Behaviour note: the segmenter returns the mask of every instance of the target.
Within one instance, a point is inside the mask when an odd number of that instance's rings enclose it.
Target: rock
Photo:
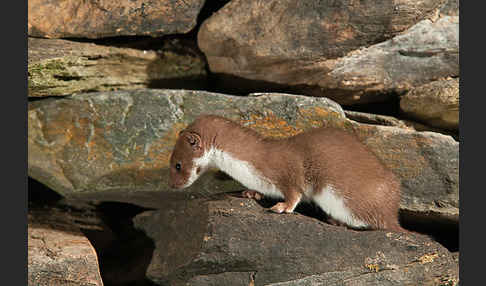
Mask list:
[[[345,110],[345,114],[348,119],[361,123],[372,124],[374,125],[393,126],[406,129],[415,130],[408,122],[395,118],[395,117],[376,114],[361,112]]]
[[[213,73],[261,82],[261,87],[270,87],[301,94],[329,97],[341,104],[352,104],[386,100],[389,93],[400,92],[442,77],[459,74],[459,17],[444,17],[435,21],[440,8],[444,7],[444,1],[422,1],[408,0],[396,5],[391,2],[361,1],[357,4],[353,1],[307,1],[303,2],[287,1],[233,1],[214,14],[202,24],[198,34],[198,45],[206,55],[210,69]]]
[[[459,0],[447,0],[440,10],[440,15],[445,16],[443,15],[454,16],[459,16]]]
[[[188,54],[178,54],[168,50],[159,52],[133,49],[112,47],[93,44],[56,39],[50,39],[28,38],[28,97],[57,96],[63,96],[90,91],[103,91],[141,88],[150,86],[155,82],[163,80],[202,78],[206,77],[205,62],[202,56]]]
[[[242,97],[198,91],[174,90],[137,90],[127,91],[92,93],[68,97],[63,99],[37,101],[29,103],[28,122],[28,175],[65,196],[93,192],[126,190],[135,191],[172,191],[168,186],[168,160],[179,131],[201,114],[218,114],[237,121],[269,137],[286,137],[324,124],[355,133],[402,181],[402,210],[424,213],[458,222],[459,204],[458,172],[459,166],[459,144],[452,137],[431,132],[418,132],[397,127],[363,124],[347,119],[341,107],[330,99],[283,94],[253,94],[247,97]],[[239,190],[242,186],[213,172],[208,172],[184,192],[191,194],[211,195],[217,193]]]
[[[159,206],[160,210],[141,213],[133,219],[135,227],[144,231],[155,242],[155,250],[146,273],[148,278],[158,285],[378,285],[438,285],[442,281],[458,282],[458,265],[451,254],[439,244],[421,235],[375,231],[354,231],[326,224],[316,219],[298,214],[281,215],[266,211],[253,200],[225,196],[221,198],[185,200],[167,200]]]
[[[59,285],[102,286],[103,284],[99,269],[97,254],[89,241],[77,227],[66,223],[59,224],[53,224],[37,217],[37,214],[29,209],[28,222],[28,285]]]
[[[353,96],[347,100],[343,99],[343,104],[364,101],[368,101],[366,94],[370,94],[369,100],[384,100],[382,93],[400,93],[441,78],[448,77],[455,77],[459,75],[459,17],[453,17],[445,16],[436,21],[424,20],[413,26],[405,33],[382,43],[360,50],[355,51],[342,58],[337,60],[331,71],[318,82],[319,86],[344,90]]]
[[[400,103],[400,107],[403,112],[413,118],[428,125],[440,128],[449,129],[458,131],[459,127],[459,78],[449,78],[432,82],[413,89],[401,97]]]
[[[420,132],[394,127],[352,123],[355,133],[378,157],[389,168],[399,177],[402,183],[402,196],[401,209],[416,213],[427,214],[431,217],[449,220],[455,223],[459,223],[459,143],[449,136],[433,132]]]
[[[204,0],[188,0],[182,1],[164,0],[154,1],[130,0],[116,1],[112,0],[102,1],[82,1],[70,0],[66,1],[56,0],[30,0],[28,4],[28,35],[36,37],[59,38],[96,38],[135,35],[159,36],[173,34],[186,33],[195,27],[197,15],[204,4]]]
[[[33,178],[64,195],[76,192],[97,191],[118,188],[167,190],[168,160],[179,131],[202,113],[226,114],[230,118],[237,119],[248,125],[255,125],[257,129],[266,131],[267,136],[281,136],[295,134],[300,130],[321,124],[321,119],[326,118],[333,120],[332,114],[344,116],[339,105],[326,99],[320,99],[276,94],[252,98],[232,96],[198,91],[170,90],[137,90],[126,91],[82,94],[63,99],[36,101],[29,104],[29,175]],[[202,188],[213,193],[225,185],[216,187],[209,177],[209,185]],[[196,190],[201,191],[201,186],[197,186]]]

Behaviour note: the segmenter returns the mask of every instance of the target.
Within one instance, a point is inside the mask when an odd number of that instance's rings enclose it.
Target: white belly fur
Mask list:
[[[313,196],[314,202],[331,217],[352,227],[361,228],[368,227],[368,224],[356,218],[352,213],[350,209],[346,206],[344,201],[341,197],[337,195],[335,190],[332,186],[328,185],[318,194]]]
[[[263,195],[275,198],[283,198],[282,192],[267,178],[266,178],[248,162],[237,159],[228,153],[217,149],[212,149],[212,164],[239,182],[247,188],[262,193]]]

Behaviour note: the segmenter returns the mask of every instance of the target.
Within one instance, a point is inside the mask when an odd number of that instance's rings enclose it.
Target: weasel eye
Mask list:
[[[180,171],[181,169],[181,164],[180,163],[176,163],[175,167],[176,169],[176,170]]]

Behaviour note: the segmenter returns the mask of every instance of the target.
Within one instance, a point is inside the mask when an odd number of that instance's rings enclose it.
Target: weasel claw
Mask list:
[[[263,197],[264,196],[256,191],[252,190],[246,190],[242,192],[242,196],[248,198],[257,200],[257,201],[262,199]]]

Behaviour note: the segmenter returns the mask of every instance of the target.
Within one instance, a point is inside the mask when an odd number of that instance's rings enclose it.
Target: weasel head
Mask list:
[[[192,131],[184,130],[180,132],[170,159],[170,164],[169,187],[177,189],[182,189],[190,186],[207,168],[209,163],[208,152],[205,152],[201,137],[198,133]]]

